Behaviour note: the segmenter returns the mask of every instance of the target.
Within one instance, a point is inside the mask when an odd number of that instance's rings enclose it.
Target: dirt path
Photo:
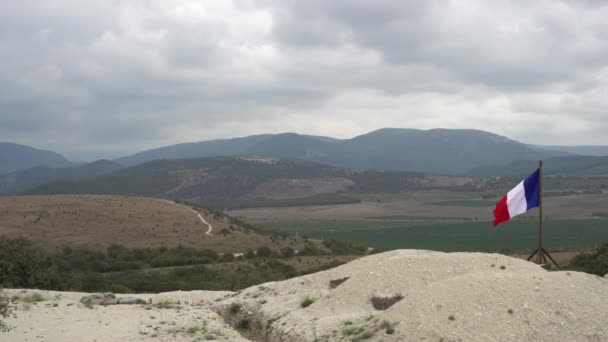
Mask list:
[[[176,203],[172,201],[163,199],[162,201],[168,203],[185,208],[190,211],[194,213],[199,219],[202,223],[208,226],[208,229],[205,234],[210,236],[213,230],[213,228],[211,224],[207,222],[203,216],[200,213],[188,206]]]

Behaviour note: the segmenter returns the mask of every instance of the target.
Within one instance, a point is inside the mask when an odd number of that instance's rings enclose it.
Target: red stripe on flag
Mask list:
[[[503,196],[498,202],[497,200],[496,206],[493,212],[494,214],[494,220],[493,224],[495,228],[498,224],[499,224],[510,219],[510,217],[507,204],[507,195]]]

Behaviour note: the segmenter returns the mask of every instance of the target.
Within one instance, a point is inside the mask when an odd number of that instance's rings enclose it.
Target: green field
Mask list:
[[[258,224],[261,228],[282,232],[295,233],[318,239],[326,239],[331,238],[349,240],[368,246],[384,249],[414,248],[447,251],[471,251],[530,250],[535,248],[538,240],[537,221],[532,219],[520,219],[504,223],[497,228],[493,228],[491,222],[464,222],[456,223],[425,221],[410,222],[395,220],[313,220],[270,222]],[[578,219],[574,220],[545,220],[545,247],[552,250],[577,250],[597,247],[602,244],[608,242],[608,219]]]
[[[473,207],[492,207],[496,205],[496,201],[484,200],[446,200],[442,201],[438,201],[429,203],[427,203],[432,205],[447,206]]]

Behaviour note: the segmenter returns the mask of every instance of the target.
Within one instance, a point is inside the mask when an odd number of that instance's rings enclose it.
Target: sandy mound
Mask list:
[[[468,253],[445,253],[410,250],[400,250],[362,258],[337,268],[307,276],[252,287],[237,293],[196,291],[137,296],[153,303],[173,302],[173,307],[163,308],[158,305],[124,305],[88,308],[77,302],[83,294],[37,291],[48,297],[46,301],[33,304],[20,303],[17,318],[8,321],[17,328],[0,339],[10,341],[117,341],[186,341],[211,339],[230,341],[247,340],[225,324],[225,320],[251,339],[262,341],[485,341],[608,341],[608,279],[576,272],[548,272],[532,263],[496,254]],[[9,295],[23,295],[20,290],[9,290]]]
[[[73,341],[84,342],[146,341],[181,341],[208,340],[231,341],[249,341],[225,324],[220,316],[208,309],[211,304],[231,293],[201,291],[164,293],[157,295],[123,295],[141,298],[152,303],[141,305],[117,305],[88,307],[80,303],[80,299],[87,294],[83,293],[28,290],[7,290],[9,297],[19,297],[16,316],[6,321],[15,328],[7,333],[0,333],[0,341],[13,342],[26,341],[65,342]],[[41,294],[43,301],[31,302],[32,294]]]
[[[496,254],[468,253],[445,253],[410,250],[400,250],[363,258],[331,270],[282,282],[270,283],[248,289],[228,301],[240,303],[263,318],[265,327],[260,331],[273,341],[333,341],[362,339],[392,341],[608,341],[608,281],[596,276],[575,272],[548,272],[532,263]],[[402,299],[386,310],[375,310],[372,301],[374,297],[381,302],[392,297]],[[330,281],[349,278],[334,289],[330,289]],[[315,300],[310,306],[302,308],[305,297]]]

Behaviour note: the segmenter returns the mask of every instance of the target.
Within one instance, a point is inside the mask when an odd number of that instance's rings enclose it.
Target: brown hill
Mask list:
[[[66,247],[102,250],[113,244],[118,244],[128,248],[169,247],[181,246],[196,248],[207,248],[220,252],[243,252],[248,249],[266,246],[276,249],[288,245],[296,249],[302,245],[302,240],[275,240],[270,236],[257,233],[232,222],[230,218],[202,209],[195,211],[187,206],[160,199],[123,196],[93,195],[54,195],[52,196],[32,196],[0,197],[0,236],[13,238],[24,237],[47,249],[56,249]],[[209,227],[198,216],[197,212],[214,228],[208,235]]]

